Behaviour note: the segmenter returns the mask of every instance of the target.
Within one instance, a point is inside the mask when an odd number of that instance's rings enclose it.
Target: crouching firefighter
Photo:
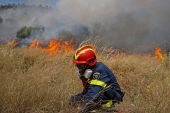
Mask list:
[[[82,92],[70,97],[70,101],[69,99],[71,105],[75,105],[85,103],[89,103],[89,102],[95,105],[97,105],[96,107],[98,108],[99,106],[103,108],[109,108],[113,105],[118,102],[120,102],[123,100],[124,92],[123,94],[116,79],[116,78],[110,69],[105,65],[101,62],[97,62],[96,55],[94,50],[92,46],[84,46],[78,49],[77,49],[74,55],[73,60],[74,63],[78,69],[79,73],[79,77],[81,80],[84,87],[83,91]],[[100,105],[98,104],[99,102],[100,104]]]

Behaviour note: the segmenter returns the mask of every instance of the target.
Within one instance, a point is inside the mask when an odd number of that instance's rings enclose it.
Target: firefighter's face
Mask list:
[[[87,65],[88,64],[76,64],[76,67],[79,69],[86,69]]]
[[[80,74],[83,74],[87,68],[87,64],[76,64],[76,66],[78,69]]]

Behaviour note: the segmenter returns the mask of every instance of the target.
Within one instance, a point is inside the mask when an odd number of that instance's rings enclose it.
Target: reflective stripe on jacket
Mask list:
[[[84,99],[88,100],[92,100],[95,95],[100,92],[103,88],[104,87],[106,87],[106,85],[110,85],[111,83],[111,89],[107,92],[107,96],[106,94],[101,94],[99,97],[99,99],[104,100],[121,100],[121,94],[118,93],[121,92],[120,86],[119,85],[116,79],[116,78],[110,69],[102,63],[101,62],[97,62],[96,66],[93,68],[92,69],[93,73],[92,77],[90,81],[88,81],[88,85],[86,85],[86,91],[84,93]]]
[[[90,83],[88,84],[100,86],[104,88],[108,85],[104,82],[99,80],[91,80],[87,82]],[[108,100],[108,102],[104,104],[102,104],[103,109],[104,108],[108,108],[111,107],[113,103],[112,100]]]

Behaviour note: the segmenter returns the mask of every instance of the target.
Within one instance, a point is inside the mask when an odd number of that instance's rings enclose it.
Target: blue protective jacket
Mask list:
[[[99,80],[104,82],[108,85],[110,85],[111,83],[111,85],[110,89],[106,92],[100,95],[99,99],[106,100],[110,100],[108,99],[119,101],[123,100],[122,99],[121,90],[119,85],[116,79],[116,78],[112,72],[107,66],[100,62],[96,62],[98,63],[92,68],[93,74],[92,72],[92,77],[91,79],[95,80]],[[89,100],[93,99],[93,97],[103,89],[103,87],[96,85],[89,84],[87,83],[86,87],[85,85],[85,90],[83,94],[85,100]]]

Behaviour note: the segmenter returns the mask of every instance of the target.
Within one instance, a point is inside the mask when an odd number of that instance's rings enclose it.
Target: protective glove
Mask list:
[[[83,94],[81,93],[74,95],[70,97],[69,102],[69,104],[74,106],[74,105],[78,104],[83,101]]]

